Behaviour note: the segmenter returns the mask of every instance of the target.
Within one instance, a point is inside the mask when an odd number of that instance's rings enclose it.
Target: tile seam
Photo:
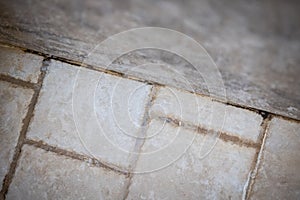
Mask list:
[[[92,65],[83,64],[83,63],[72,59],[61,57],[39,52],[34,50],[14,45],[4,43],[0,41],[0,44],[9,47],[21,50],[27,53],[29,53],[41,56],[58,61],[75,66],[76,67],[81,67],[86,68],[91,70],[108,74],[124,78],[131,80],[140,82],[152,85],[167,87],[175,87],[156,82],[154,81],[146,80],[131,75],[127,75],[121,72],[116,71],[112,70],[108,70],[101,67],[97,67]],[[286,116],[284,115],[271,112],[249,106],[243,105],[229,101],[224,101],[216,98],[212,98],[208,95],[203,94],[199,93],[194,93],[190,91],[182,89],[183,88],[176,88],[176,89],[189,93],[195,94],[199,96],[209,98],[213,101],[221,103],[225,105],[229,105],[234,107],[243,109],[258,113],[269,113],[273,115],[274,116],[282,118],[286,120],[295,122],[300,123],[300,119],[295,118]]]
[[[261,126],[261,134],[262,132],[260,139],[260,146],[257,150],[256,154],[252,163],[252,166],[248,175],[247,180],[244,186],[242,199],[245,200],[251,199],[250,198],[250,197],[256,178],[257,175],[262,161],[265,145],[266,141],[268,137],[268,133],[271,121],[274,116],[270,114],[268,115],[267,115],[263,122]]]
[[[170,124],[177,127],[183,127],[183,128],[197,131],[197,134],[207,135],[210,132],[215,131],[217,132],[219,136],[218,138],[223,141],[226,142],[230,142],[236,145],[242,146],[250,148],[258,149],[260,145],[260,143],[256,142],[246,139],[244,139],[238,136],[233,135],[229,133],[222,131],[217,131],[213,129],[209,129],[202,126],[199,126],[191,124],[187,122],[178,120],[171,117],[158,116],[157,119],[159,119],[161,121],[165,121]]]
[[[31,89],[35,90],[38,86],[38,83],[35,83],[29,82],[16,78],[13,77],[8,75],[0,74],[0,81],[2,81],[10,83],[16,86],[19,86],[26,89]]]
[[[2,185],[2,189],[0,192],[0,197],[1,199],[5,199],[11,182],[14,176],[18,163],[19,159],[21,155],[21,150],[25,140],[27,131],[31,120],[34,113],[35,106],[38,100],[40,92],[46,73],[45,71],[41,71],[43,70],[41,69],[47,65],[47,59],[43,59],[42,66],[40,66],[41,72],[39,76],[38,81],[36,85],[36,87],[34,87],[34,92],[29,103],[25,117],[22,120],[22,125],[21,130],[19,133],[17,144],[16,143],[14,154],[7,173],[4,178]]]
[[[142,138],[137,138],[136,141],[134,149],[134,153],[133,155],[134,157],[132,161],[131,171],[128,173],[130,173],[129,178],[127,184],[125,188],[124,197],[121,199],[125,200],[127,199],[130,191],[130,187],[132,183],[132,179],[134,175],[133,171],[135,168],[139,158],[141,150],[145,142],[145,137],[148,127],[149,124],[151,120],[151,117],[149,116],[149,112],[156,98],[159,88],[158,86],[154,85],[153,85],[149,94],[149,98],[144,111],[144,116],[143,116],[141,134]]]
[[[65,156],[65,157],[81,161],[95,167],[102,168],[106,170],[112,171],[118,174],[128,176],[128,173],[124,170],[115,166],[116,168],[113,167],[104,163],[104,162],[92,157],[90,157],[86,155],[80,154],[76,152],[72,151],[66,150],[62,148],[50,145],[42,141],[37,141],[29,139],[25,139],[24,144],[36,147],[37,148],[45,150],[45,151],[54,153],[58,155]]]

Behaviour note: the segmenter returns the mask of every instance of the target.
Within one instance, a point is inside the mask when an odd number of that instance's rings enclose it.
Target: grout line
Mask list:
[[[103,67],[97,67],[93,65],[74,60],[58,56],[46,54],[44,53],[29,49],[8,44],[3,44],[5,43],[0,42],[0,45],[4,45],[7,47],[18,49],[24,51],[25,53],[29,53],[41,56],[58,61],[72,65],[76,67],[80,67],[88,69],[95,71],[104,73],[124,78],[135,81],[152,85],[162,86],[162,84],[158,82],[155,81],[145,80],[141,78],[134,76],[125,74],[125,73],[117,71],[111,69],[107,69]]]
[[[0,80],[3,81],[8,82],[14,85],[20,86],[24,88],[35,89],[37,88],[37,84],[35,83],[27,82],[23,80],[12,77],[8,75],[0,74]]]
[[[158,82],[147,80],[142,79],[135,76],[129,75],[124,74],[124,73],[112,70],[105,69],[101,67],[97,67],[92,65],[87,64],[74,60],[58,56],[51,55],[44,53],[39,52],[34,50],[18,46],[0,42],[0,45],[21,50],[27,53],[35,54],[40,56],[69,64],[73,65],[74,66],[81,67],[100,72],[132,80],[144,83],[151,85],[162,86],[172,87],[174,86],[165,85]],[[186,92],[198,95],[199,96],[209,98],[213,101],[243,109],[255,112],[260,114],[263,113],[267,114],[271,114],[276,117],[279,117],[286,120],[295,122],[300,123],[300,119],[295,118],[286,116],[268,111],[244,105],[243,105],[229,101],[213,98],[207,94],[203,94],[195,92],[196,93],[180,88],[175,88],[177,89]]]
[[[126,200],[128,197],[130,191],[130,187],[132,183],[133,173],[130,172],[128,177],[128,181],[124,184],[126,184],[124,192],[124,197],[123,195],[122,200]]]
[[[15,173],[19,158],[21,154],[21,150],[24,143],[24,141],[26,137],[26,133],[28,129],[31,119],[34,113],[34,109],[36,104],[38,100],[39,95],[43,82],[44,78],[46,74],[42,69],[44,67],[46,67],[47,63],[47,59],[44,59],[41,67],[41,74],[39,75],[38,82],[34,88],[34,93],[31,99],[30,103],[28,107],[27,113],[25,117],[22,121],[23,123],[15,150],[12,161],[9,168],[8,172],[5,177],[3,181],[2,189],[0,192],[0,198],[5,199],[10,183],[11,183]]]
[[[219,136],[218,138],[223,141],[226,142],[230,142],[237,145],[242,146],[248,147],[250,148],[259,149],[260,145],[260,143],[254,142],[250,140],[240,138],[239,136],[232,135],[228,133],[221,131],[217,131],[217,132]],[[165,123],[169,123],[174,126],[180,127],[184,127],[184,128],[193,130],[197,131],[198,134],[203,134],[205,135],[210,133],[216,130],[211,129],[208,129],[204,127],[195,125],[193,124],[168,117],[163,117],[159,116],[158,119],[167,122]]]
[[[156,98],[157,92],[158,94],[159,87],[154,85],[154,87],[153,85],[149,94],[149,99],[145,107],[145,110],[144,115],[142,121],[141,135],[136,139],[136,141],[133,152],[133,157],[131,161],[132,164],[130,170],[129,179],[125,188],[124,197],[121,199],[125,200],[127,199],[130,189],[130,187],[132,183],[132,179],[134,174],[133,170],[134,170],[138,161],[140,155],[141,149],[145,142],[146,138],[146,133],[148,129],[149,124],[151,120],[149,113],[150,109],[152,106]]]
[[[127,175],[129,174],[117,166],[113,167],[110,165],[106,164],[103,162],[98,160],[98,159],[84,155],[71,151],[66,150],[58,147],[52,146],[43,142],[44,141],[36,141],[29,139],[25,139],[23,143],[38,148],[45,150],[45,151],[54,153],[60,155],[68,157],[72,159],[76,159],[77,160],[82,161],[89,164],[89,165],[97,167],[106,169],[107,170],[113,171],[119,174],[123,175]]]
[[[273,117],[274,116],[267,114],[269,115],[266,115],[261,125],[261,130],[260,143],[261,143],[260,147],[257,151],[254,159],[252,165],[250,172],[249,172],[247,180],[244,186],[242,199],[244,200],[248,200],[250,198],[250,194],[252,190],[253,186],[255,182],[256,177],[258,173],[259,168],[261,163],[264,149],[267,137],[268,137],[268,131],[270,124],[270,122]]]
[[[62,155],[86,162],[89,158],[82,155],[54,147],[38,142],[26,139],[26,133],[41,89],[43,80],[45,76],[45,72],[42,72],[37,83],[31,83],[5,75],[0,75],[0,80],[9,82],[13,84],[28,88],[34,89],[35,92],[31,100],[26,116],[23,120],[23,124],[13,158],[13,160],[10,166],[9,170],[4,179],[2,189],[0,193],[0,199],[5,197],[8,191],[9,186],[13,178],[21,153],[21,149],[24,144],[32,145],[36,147]],[[300,122],[300,120],[255,108],[243,106],[232,102],[228,102],[216,99],[210,99],[213,101],[247,110],[254,111],[265,117],[261,126],[261,136],[258,143],[251,142],[229,134],[224,132],[220,132],[220,139],[224,141],[229,141],[236,144],[257,149],[257,151],[246,183],[244,187],[243,195],[243,199],[249,199],[259,169],[263,154],[264,148],[268,133],[269,121],[270,123],[272,117],[278,117],[290,121]],[[61,57],[49,55],[28,49],[12,46],[12,47],[21,49],[25,52],[39,55],[45,57],[43,64],[48,60],[51,59],[74,65],[78,67],[82,67],[93,70],[136,81],[145,83],[153,86],[154,90],[161,86],[166,86],[156,82],[144,80],[140,78],[132,76],[119,72],[111,70],[103,69],[89,65],[82,65],[82,63]],[[129,190],[134,173],[130,172],[125,172],[108,166],[93,158],[92,159],[92,165],[102,167],[121,174],[127,175],[129,179],[126,188],[124,199],[128,198]],[[187,123],[176,120],[176,119],[159,117],[174,125],[180,126],[184,126],[198,130],[199,133],[206,134],[211,131],[202,127],[194,126]],[[151,91],[151,99],[146,107],[143,124],[147,126],[151,119],[149,117],[147,113],[152,104],[152,103],[155,98],[155,92]],[[142,140],[137,139],[135,150],[140,151],[144,143],[144,139]],[[138,160],[139,155],[137,155],[132,166],[131,166],[133,170]],[[210,96],[202,94],[197,94],[197,95],[211,98]],[[141,134],[145,134],[147,128],[143,129]],[[192,93],[192,92],[184,90],[183,91]]]

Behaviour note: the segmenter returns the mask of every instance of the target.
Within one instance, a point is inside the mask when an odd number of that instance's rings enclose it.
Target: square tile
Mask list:
[[[41,140],[51,145],[58,146],[64,149],[92,156],[108,164],[111,164],[121,168],[128,168],[130,165],[130,156],[136,141],[135,136],[139,134],[144,114],[145,107],[148,101],[148,95],[152,87],[142,83],[90,70],[76,67],[63,63],[55,61],[51,61],[48,74],[46,75],[40,97],[35,110],[35,115],[29,128],[28,135],[29,138],[37,141]]]

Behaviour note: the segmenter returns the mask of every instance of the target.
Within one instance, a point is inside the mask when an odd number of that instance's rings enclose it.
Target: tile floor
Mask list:
[[[300,124],[297,120],[261,112],[251,109],[224,104],[208,97],[196,95],[189,92],[162,85],[151,84],[106,72],[101,72],[32,54],[8,47],[2,46],[0,50],[0,93],[1,97],[0,120],[0,167],[1,199],[296,199],[300,197],[300,162],[299,158],[300,148]]]

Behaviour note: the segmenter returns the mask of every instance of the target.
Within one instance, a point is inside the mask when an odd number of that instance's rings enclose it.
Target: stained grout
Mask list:
[[[10,165],[9,170],[5,177],[3,181],[2,189],[0,192],[0,198],[5,199],[7,193],[9,188],[9,186],[12,181],[15,172],[17,167],[18,161],[21,155],[21,150],[25,140],[27,131],[28,128],[35,108],[35,106],[38,100],[39,95],[43,82],[43,80],[46,74],[43,70],[42,72],[41,70],[36,87],[34,87],[34,93],[32,97],[25,117],[22,121],[23,124],[20,132],[17,144],[15,148],[15,150],[12,161]],[[43,60],[43,63],[41,67],[42,68],[45,63]]]
[[[12,48],[21,50],[25,52],[26,53],[36,54],[37,55],[45,57],[43,58],[51,59],[65,63],[73,65],[73,66],[86,68],[91,70],[108,74],[112,75],[143,83],[151,85],[154,85],[162,87],[174,87],[162,84],[158,82],[147,80],[145,80],[141,78],[130,75],[128,75],[118,71],[110,70],[99,67],[94,67],[96,66],[86,64],[81,62],[70,59],[69,59],[62,57],[51,55],[26,48],[0,42],[0,45],[3,45]],[[256,108],[239,104],[230,101],[213,98],[211,98],[211,96],[205,94],[194,92],[180,88],[176,88],[176,89],[199,96],[211,99],[211,101],[213,101],[221,103],[225,105],[229,105],[235,107],[247,110],[258,113],[259,114],[264,113],[271,114],[276,117],[279,117],[286,120],[298,123],[300,123],[300,119],[298,119],[271,112]]]
[[[255,142],[245,139],[243,139],[237,136],[235,136],[229,133],[227,133],[223,131],[216,131],[212,129],[208,129],[204,127],[198,125],[191,124],[187,122],[178,120],[173,117],[168,117],[158,116],[157,119],[164,121],[174,126],[179,127],[183,127],[186,129],[194,130],[195,131],[199,134],[202,134],[207,135],[211,132],[215,132],[218,133],[219,136],[218,137],[219,139],[225,142],[230,142],[233,144],[250,148],[258,149],[260,147],[260,143]]]
[[[24,144],[32,146],[45,150],[45,151],[54,153],[60,155],[65,156],[69,158],[78,160],[89,164],[89,165],[101,168],[115,172],[122,175],[128,176],[128,172],[120,167],[116,166],[112,166],[103,162],[104,161],[99,161],[98,159],[84,155],[71,151],[66,150],[58,147],[52,146],[43,142],[44,141],[36,141],[29,139],[25,139],[24,142]]]
[[[25,80],[18,79],[7,75],[1,74],[0,75],[0,81],[3,81],[8,82],[14,85],[20,86],[24,88],[31,89],[37,89],[35,88],[39,85],[38,84],[24,81]]]
[[[257,176],[260,165],[261,162],[264,149],[266,140],[268,135],[268,131],[270,124],[271,121],[273,117],[273,116],[269,114],[267,115],[266,115],[261,125],[261,130],[260,141],[259,143],[261,144],[255,155],[252,165],[252,166],[248,175],[247,180],[244,187],[243,194],[243,200],[248,200],[250,197],[253,185],[254,185],[256,177]]]

